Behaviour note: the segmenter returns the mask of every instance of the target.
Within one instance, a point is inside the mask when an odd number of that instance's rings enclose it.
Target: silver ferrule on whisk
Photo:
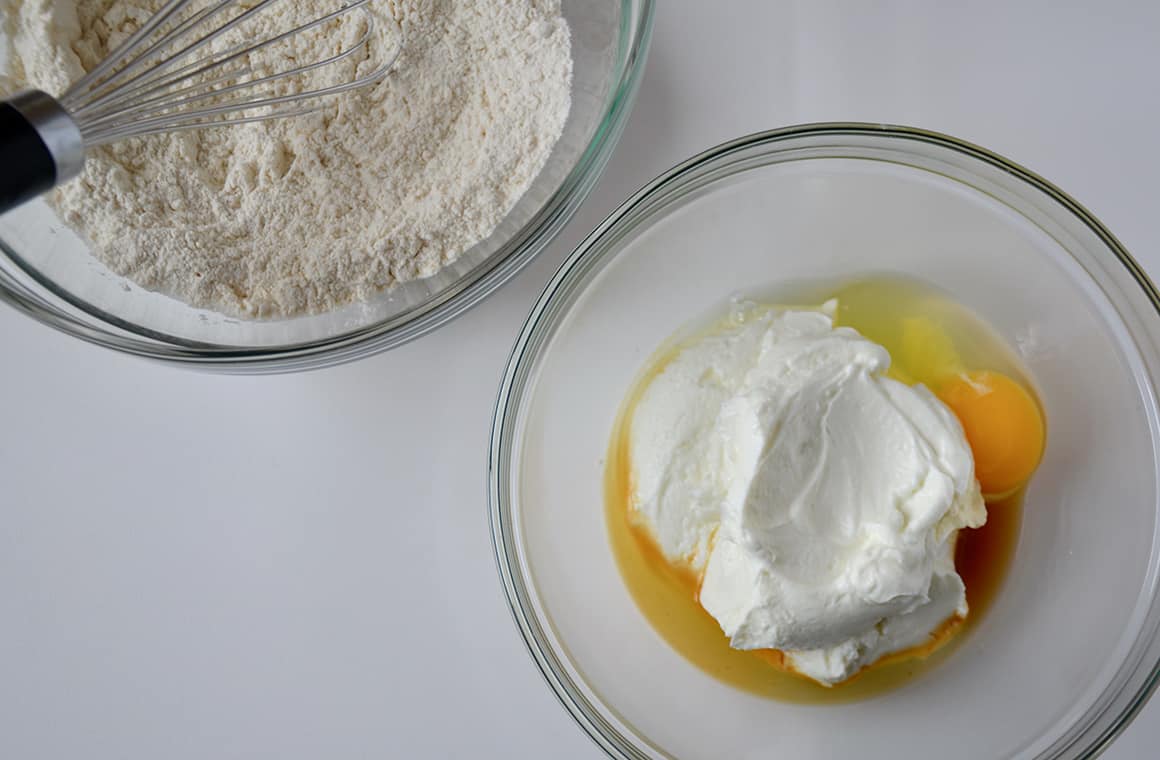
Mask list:
[[[53,97],[39,90],[26,90],[3,102],[20,113],[35,131],[51,155],[56,168],[55,182],[59,184],[80,175],[85,162],[85,143],[80,129],[68,111]]]

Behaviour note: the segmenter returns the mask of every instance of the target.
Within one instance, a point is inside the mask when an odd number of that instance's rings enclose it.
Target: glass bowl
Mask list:
[[[489,460],[491,529],[501,576],[518,628],[552,689],[584,730],[611,756],[626,758],[809,757],[1074,758],[1096,755],[1134,716],[1155,686],[1160,662],[1157,503],[1159,420],[1155,400],[1160,361],[1160,298],[1142,270],[1098,220],[1054,186],[1002,157],[947,136],[884,125],[820,124],[756,134],[722,145],[680,165],[633,196],[584,241],[547,285],[515,345],[497,401]],[[723,307],[731,297],[785,283],[883,272],[926,279],[987,319],[1016,349],[1037,380],[1050,429],[1046,457],[1027,494],[1021,534],[1010,572],[988,613],[945,660],[892,692],[846,704],[802,705],[773,701],[734,689],[703,673],[668,646],[638,611],[613,561],[603,516],[603,460],[617,409],[635,374],[658,345],[690,320]]]
[[[401,284],[373,299],[324,314],[272,321],[239,320],[190,306],[163,295],[144,290],[112,272],[90,255],[87,246],[40,200],[0,217],[0,298],[38,320],[79,338],[132,354],[228,372],[273,372],[312,368],[344,362],[403,344],[447,322],[488,296],[540,252],[569,219],[595,183],[621,133],[640,80],[650,36],[654,0],[563,0],[561,8],[571,27],[574,64],[571,111],[562,136],[540,175],[494,233],[433,277]]]

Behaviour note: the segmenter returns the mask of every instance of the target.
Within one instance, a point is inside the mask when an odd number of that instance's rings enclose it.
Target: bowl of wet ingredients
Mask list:
[[[1052,184],[1004,158],[946,135],[883,125],[822,124],[756,134],[712,149],[669,171],[622,205],[561,267],[534,308],[515,347],[497,402],[490,459],[492,528],[500,572],[521,635],[553,690],[583,729],[613,757],[1091,757],[1124,727],[1155,688],[1159,659],[1156,376],[1160,369],[1160,297],[1130,256],[1097,219]]]

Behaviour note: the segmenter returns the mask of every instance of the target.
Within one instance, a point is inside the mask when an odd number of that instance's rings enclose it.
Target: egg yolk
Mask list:
[[[1045,425],[1037,403],[1023,386],[1006,375],[990,371],[974,371],[960,374],[941,386],[938,395],[956,415],[962,425],[975,460],[975,471],[983,492],[987,497],[1000,497],[1014,492],[1028,481],[1041,460],[1045,443]]]

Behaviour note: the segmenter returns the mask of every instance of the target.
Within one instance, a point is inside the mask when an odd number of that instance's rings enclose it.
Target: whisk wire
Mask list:
[[[117,109],[117,103],[106,102],[99,105],[85,106],[83,112],[86,119],[94,119],[106,112]],[[124,95],[131,99],[152,92],[151,81],[145,81],[135,86],[126,88]],[[178,77],[182,75],[194,76],[194,70],[204,65],[209,57],[196,60],[172,72],[171,77]],[[219,83],[247,73],[249,69],[244,69],[240,71],[228,72],[215,78],[211,83]],[[243,50],[247,47],[247,43],[240,43],[218,54],[223,57]],[[205,81],[204,85],[209,85],[212,81]]]
[[[168,2],[99,63],[96,67],[72,84],[59,100],[75,111],[69,103],[93,86],[144,43],[150,36],[167,23],[173,16],[186,8],[193,0],[168,0]],[[230,0],[223,0],[223,5]]]
[[[239,117],[227,119],[218,119],[208,123],[162,124],[147,128],[139,129],[123,129],[119,131],[109,131],[88,142],[91,147],[106,144],[130,137],[139,137],[156,134],[195,130],[207,126],[225,126],[255,123],[280,118],[285,118],[305,115],[318,112],[322,109],[316,106],[297,109],[288,109],[275,113],[269,113],[246,117]]]
[[[215,119],[210,117],[240,110],[236,104],[197,110],[194,114],[170,114],[149,119],[116,124],[97,130],[83,132],[86,144],[92,146],[100,145],[129,137],[214,126],[251,123],[317,112],[319,107],[300,109],[274,109],[266,113],[232,119]],[[261,99],[248,102],[242,110],[269,107],[315,98],[328,97],[357,89],[382,80],[391,68],[393,61],[363,77],[344,83],[296,94]]]
[[[86,101],[72,111],[81,118],[90,107],[99,106],[110,98],[119,97],[121,90],[127,86],[125,79],[144,66],[152,66],[147,72],[136,78],[130,78],[127,82],[150,81],[165,75],[172,65],[186,58],[280,0],[264,0],[215,29],[160,60],[154,60],[200,24],[220,14],[234,4],[236,0],[219,0],[216,4],[198,13],[167,32],[122,68],[117,70],[87,93]],[[190,0],[183,0],[187,6]]]
[[[241,83],[234,87],[211,89],[217,85],[253,72],[249,67],[219,75],[209,80],[200,79],[205,75],[258,51],[280,43],[291,37],[322,25],[361,8],[366,0],[347,6],[257,44],[241,44],[220,53],[204,57],[178,70],[162,81],[147,81],[118,93],[116,98],[96,107],[79,110],[76,115],[87,123],[96,124],[107,114],[114,111],[124,114],[148,112],[152,104],[162,102],[177,95],[189,95],[198,91],[207,91],[207,97],[218,97],[248,87],[252,87],[282,78],[297,76],[325,67],[349,57],[369,43],[374,29],[373,17],[363,9],[368,21],[366,31],[351,47],[339,54],[317,62]],[[188,105],[203,99],[187,97],[171,106]],[[173,90],[184,82],[190,83],[185,88]],[[150,98],[144,97],[158,92],[162,94]],[[124,107],[124,103],[136,103],[131,107]]]
[[[320,111],[323,99],[368,86],[385,79],[404,49],[403,29],[390,13],[371,12],[368,0],[328,0],[339,8],[312,19],[316,3],[285,3],[286,13],[268,17],[248,28],[244,25],[281,0],[158,0],[159,8],[87,74],[83,75],[60,97],[32,88],[0,101],[0,209],[1,213],[81,174],[89,148],[131,137],[207,127],[247,124]],[[356,11],[365,17],[365,24],[341,18]],[[300,45],[290,38],[319,29]],[[394,28],[376,36],[379,20]],[[301,12],[301,19],[288,31],[280,32]],[[314,74],[328,66],[334,71]]]
[[[318,106],[300,107],[292,104],[332,96],[375,83],[385,77],[402,50],[402,31],[395,22],[396,44],[384,63],[368,74],[349,81],[278,95],[274,87],[277,82],[291,80],[336,64],[370,48],[376,29],[376,16],[366,7],[371,0],[349,0],[329,13],[255,43],[244,42],[206,55],[205,48],[281,0],[262,0],[207,32],[198,31],[205,24],[216,21],[238,0],[217,0],[181,21],[181,16],[197,0],[170,0],[138,30],[127,38],[105,61],[71,87],[59,101],[70,111],[87,145],[98,145],[133,136],[198,127],[249,123],[315,112]],[[247,62],[249,56],[356,12],[365,15],[365,25],[358,39],[331,56],[259,77]]]
[[[161,110],[178,110],[199,103],[288,77],[295,76],[330,65],[349,57],[358,52],[371,36],[372,30],[368,28],[356,43],[349,48],[329,58],[282,72],[215,89],[213,85],[236,78],[240,74],[249,73],[248,69],[242,72],[230,72],[207,82],[199,82],[176,92],[167,92],[106,116],[84,120],[82,130],[86,127],[96,130],[111,124]],[[246,110],[314,96],[310,93],[295,93],[289,95],[240,103],[232,103],[215,108],[202,109],[200,113],[206,116],[233,110]],[[202,73],[212,70],[216,65],[205,68]],[[156,108],[154,104],[162,104],[163,108]],[[175,94],[185,96],[174,99]],[[146,124],[144,120],[137,124]]]
[[[151,63],[158,52],[178,38],[195,25],[211,17],[230,4],[234,0],[221,0],[217,6],[204,9],[185,21],[145,49],[136,59],[132,60],[122,68],[111,73],[108,77],[94,82],[84,90],[68,93],[62,98],[62,102],[74,101],[74,113],[80,115],[102,106],[120,95],[125,86],[120,83],[142,66]],[[166,67],[155,63],[154,68],[127,80],[131,82],[147,83],[155,80],[166,73]]]

